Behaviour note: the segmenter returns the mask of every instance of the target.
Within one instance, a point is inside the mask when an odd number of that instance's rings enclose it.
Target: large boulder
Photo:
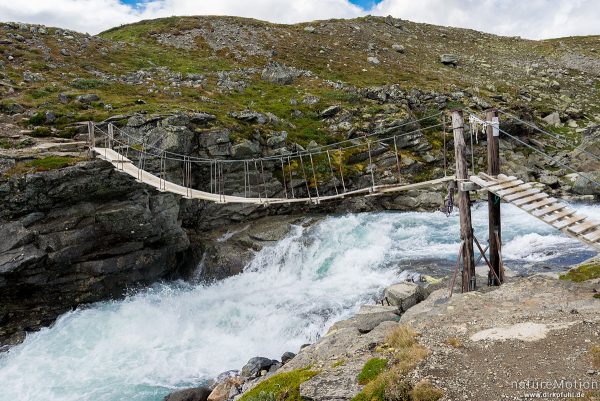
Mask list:
[[[230,377],[226,379],[215,387],[208,397],[206,401],[225,401],[239,394],[244,381],[241,377]]]
[[[360,333],[367,333],[371,331],[380,324],[387,321],[399,321],[400,317],[399,309],[394,306],[368,305],[362,305],[355,317],[356,326]]]
[[[442,54],[440,57],[440,62],[445,65],[451,66],[455,66],[454,67],[458,65],[459,59],[457,55],[453,54]]]
[[[278,362],[268,358],[260,357],[254,357],[249,360],[246,365],[242,368],[241,372],[242,376],[247,377],[253,378],[259,376],[262,370],[266,370],[268,371],[271,366]]]
[[[232,155],[234,159],[248,159],[255,158],[260,156],[261,152],[260,144],[254,141],[244,140],[243,142],[233,145],[231,149]]]
[[[76,97],[76,101],[83,104],[89,104],[93,102],[101,100],[100,99],[100,97],[96,94],[84,94]]]
[[[384,292],[384,298],[388,301],[390,305],[396,307],[402,312],[404,312],[421,301],[426,298],[426,296],[422,287],[416,284],[407,282],[403,282],[387,287]]]
[[[301,72],[294,68],[283,65],[276,62],[272,62],[265,67],[262,72],[261,78],[266,81],[282,85],[288,85],[293,83],[294,79],[301,75]]]
[[[218,129],[201,133],[199,137],[199,144],[202,150],[210,156],[229,156],[231,153],[230,131],[227,129]]]
[[[211,390],[205,387],[201,387],[197,388],[193,388],[176,391],[164,397],[163,401],[207,401],[208,397],[211,393]]]
[[[574,192],[580,195],[593,195],[597,196],[600,195],[600,172],[584,172],[577,175],[574,182],[573,187]]]

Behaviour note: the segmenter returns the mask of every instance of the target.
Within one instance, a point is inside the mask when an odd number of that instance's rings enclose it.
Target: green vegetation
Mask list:
[[[381,373],[386,369],[388,363],[387,359],[377,358],[373,358],[366,362],[366,363],[357,377],[358,383],[363,385],[368,383],[377,377]]]
[[[49,156],[40,159],[36,159],[28,162],[22,162],[18,163],[3,174],[6,176],[22,176],[31,173],[47,171],[64,168],[75,164],[83,160],[82,158],[74,157]]]
[[[45,113],[43,112],[38,112],[28,119],[28,123],[32,125],[39,125],[43,124],[46,120]]]
[[[566,273],[561,275],[559,279],[566,280],[577,282],[581,282],[598,278],[600,278],[600,262],[594,261],[596,262],[587,263],[579,266],[570,270]]]
[[[32,131],[31,136],[36,137],[48,137],[52,135],[52,132],[50,128],[46,127],[37,127]]]
[[[414,386],[407,380],[406,376],[417,364],[429,355],[429,351],[417,343],[417,334],[407,326],[398,326],[390,331],[386,336],[385,345],[378,350],[386,355],[388,363],[382,371],[370,378],[363,389],[352,401],[436,401],[443,396],[442,392],[427,382],[419,382]],[[374,365],[381,364],[381,362],[374,363]]]
[[[277,374],[262,382],[251,390],[247,392],[241,397],[240,401],[301,401],[299,390],[300,385],[320,372],[310,370],[308,366],[307,368],[299,369],[288,372]]]

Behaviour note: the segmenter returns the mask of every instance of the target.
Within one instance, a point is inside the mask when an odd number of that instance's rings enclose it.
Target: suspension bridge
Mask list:
[[[552,162],[583,177],[595,186],[600,184],[589,177],[527,142],[500,128],[499,113],[535,130],[561,141],[565,140],[507,112],[494,110],[488,112],[484,118],[471,114],[467,131],[462,111],[453,111],[450,125],[442,112],[434,116],[435,123],[424,124],[432,120],[431,116],[400,125],[396,129],[406,131],[385,137],[377,133],[304,150],[250,159],[206,158],[175,153],[161,148],[142,135],[137,137],[112,124],[105,126],[88,122],[90,156],[110,162],[118,170],[160,191],[169,192],[188,198],[217,203],[237,203],[263,205],[302,203],[318,204],[354,196],[377,196],[418,189],[438,187],[444,184],[457,191],[461,225],[461,242],[457,265],[463,260],[463,291],[469,291],[475,288],[474,242],[490,268],[488,284],[498,285],[504,281],[501,254],[500,200],[514,205],[547,224],[600,251],[600,224],[576,212],[564,203],[546,193],[534,183],[529,183],[500,173],[499,136],[529,148]],[[406,182],[399,143],[427,132],[437,131],[442,134],[444,168],[441,176],[417,182]],[[470,212],[471,202],[470,193],[474,191],[487,191],[490,206],[489,259],[473,234]],[[476,172],[474,142],[478,142],[479,132],[485,133],[489,165],[486,172]],[[269,171],[275,171],[281,187],[278,191],[269,190],[264,166]],[[450,166],[448,152],[450,142],[446,137],[452,131],[454,167]],[[449,191],[446,207],[451,208],[453,204],[453,191]],[[583,151],[599,162],[599,155]],[[386,163],[378,168],[376,159]],[[368,180],[353,179],[357,174]],[[470,137],[470,152],[465,139]]]

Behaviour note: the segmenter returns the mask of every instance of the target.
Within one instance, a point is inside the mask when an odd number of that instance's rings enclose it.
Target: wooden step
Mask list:
[[[567,206],[561,203],[555,203],[545,208],[533,211],[532,214],[536,217],[541,217],[549,214],[555,212],[559,211],[567,207]]]
[[[576,213],[574,209],[569,209],[543,218],[543,221],[550,224],[556,221],[561,219],[572,215]]]
[[[486,189],[489,191],[494,192],[504,190],[523,184],[526,184],[522,181],[520,180],[514,180],[516,181],[511,181],[501,184],[492,186]]]
[[[585,239],[591,242],[596,242],[600,240],[600,229],[596,229],[596,230],[592,232],[585,235],[584,234],[584,239]]]
[[[553,226],[558,229],[563,229],[580,222],[586,219],[586,216],[577,215],[573,215],[573,216],[568,218],[554,223]]]
[[[528,190],[527,190],[510,195],[504,197],[504,199],[508,202],[516,201],[516,200],[540,193],[541,193],[541,189],[530,189]]]
[[[529,197],[516,200],[512,202],[515,205],[520,207],[520,206],[543,199],[547,198],[550,196],[547,194],[542,192]]]
[[[568,230],[576,234],[582,234],[587,231],[591,229],[595,229],[599,227],[600,227],[600,223],[593,221],[587,221],[585,223],[570,227],[569,228]]]
[[[486,174],[481,173],[483,174],[480,174],[481,179],[482,179],[488,182],[487,183],[481,186],[486,188],[495,185],[517,180],[517,178],[512,176],[511,177],[503,176],[498,178],[494,178]]]
[[[528,190],[532,188],[532,184],[523,184],[506,190],[494,191],[498,196],[503,197],[513,194]]]
[[[555,198],[550,197],[537,202],[536,202],[522,206],[522,209],[529,212],[546,206],[551,205],[557,202],[557,199]]]

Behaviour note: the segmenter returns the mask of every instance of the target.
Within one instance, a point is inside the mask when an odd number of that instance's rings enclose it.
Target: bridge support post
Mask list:
[[[461,239],[464,243],[463,252],[462,292],[473,291],[476,287],[476,283],[474,253],[473,232],[471,216],[471,202],[469,192],[460,190],[458,194],[458,205],[460,212],[460,225]],[[462,110],[454,110],[452,113],[452,120],[454,143],[456,166],[456,178],[459,182],[466,182],[468,179],[468,170],[466,144],[464,137],[464,122]]]
[[[504,276],[501,264],[501,257],[500,253],[501,247],[501,221],[500,198],[494,194],[488,191],[488,207],[489,245],[490,263],[496,275],[495,277],[490,271],[488,274],[488,284],[498,286],[504,281]],[[486,127],[487,145],[487,171],[488,175],[496,177],[500,172],[499,143],[499,127],[498,112],[495,108],[487,111],[485,120],[489,123]],[[500,282],[496,278],[497,276]]]
[[[94,157],[94,150],[93,150],[95,146],[95,137],[94,126],[93,122],[89,121],[88,122],[88,140],[89,144],[88,157],[91,159],[95,158]]]

